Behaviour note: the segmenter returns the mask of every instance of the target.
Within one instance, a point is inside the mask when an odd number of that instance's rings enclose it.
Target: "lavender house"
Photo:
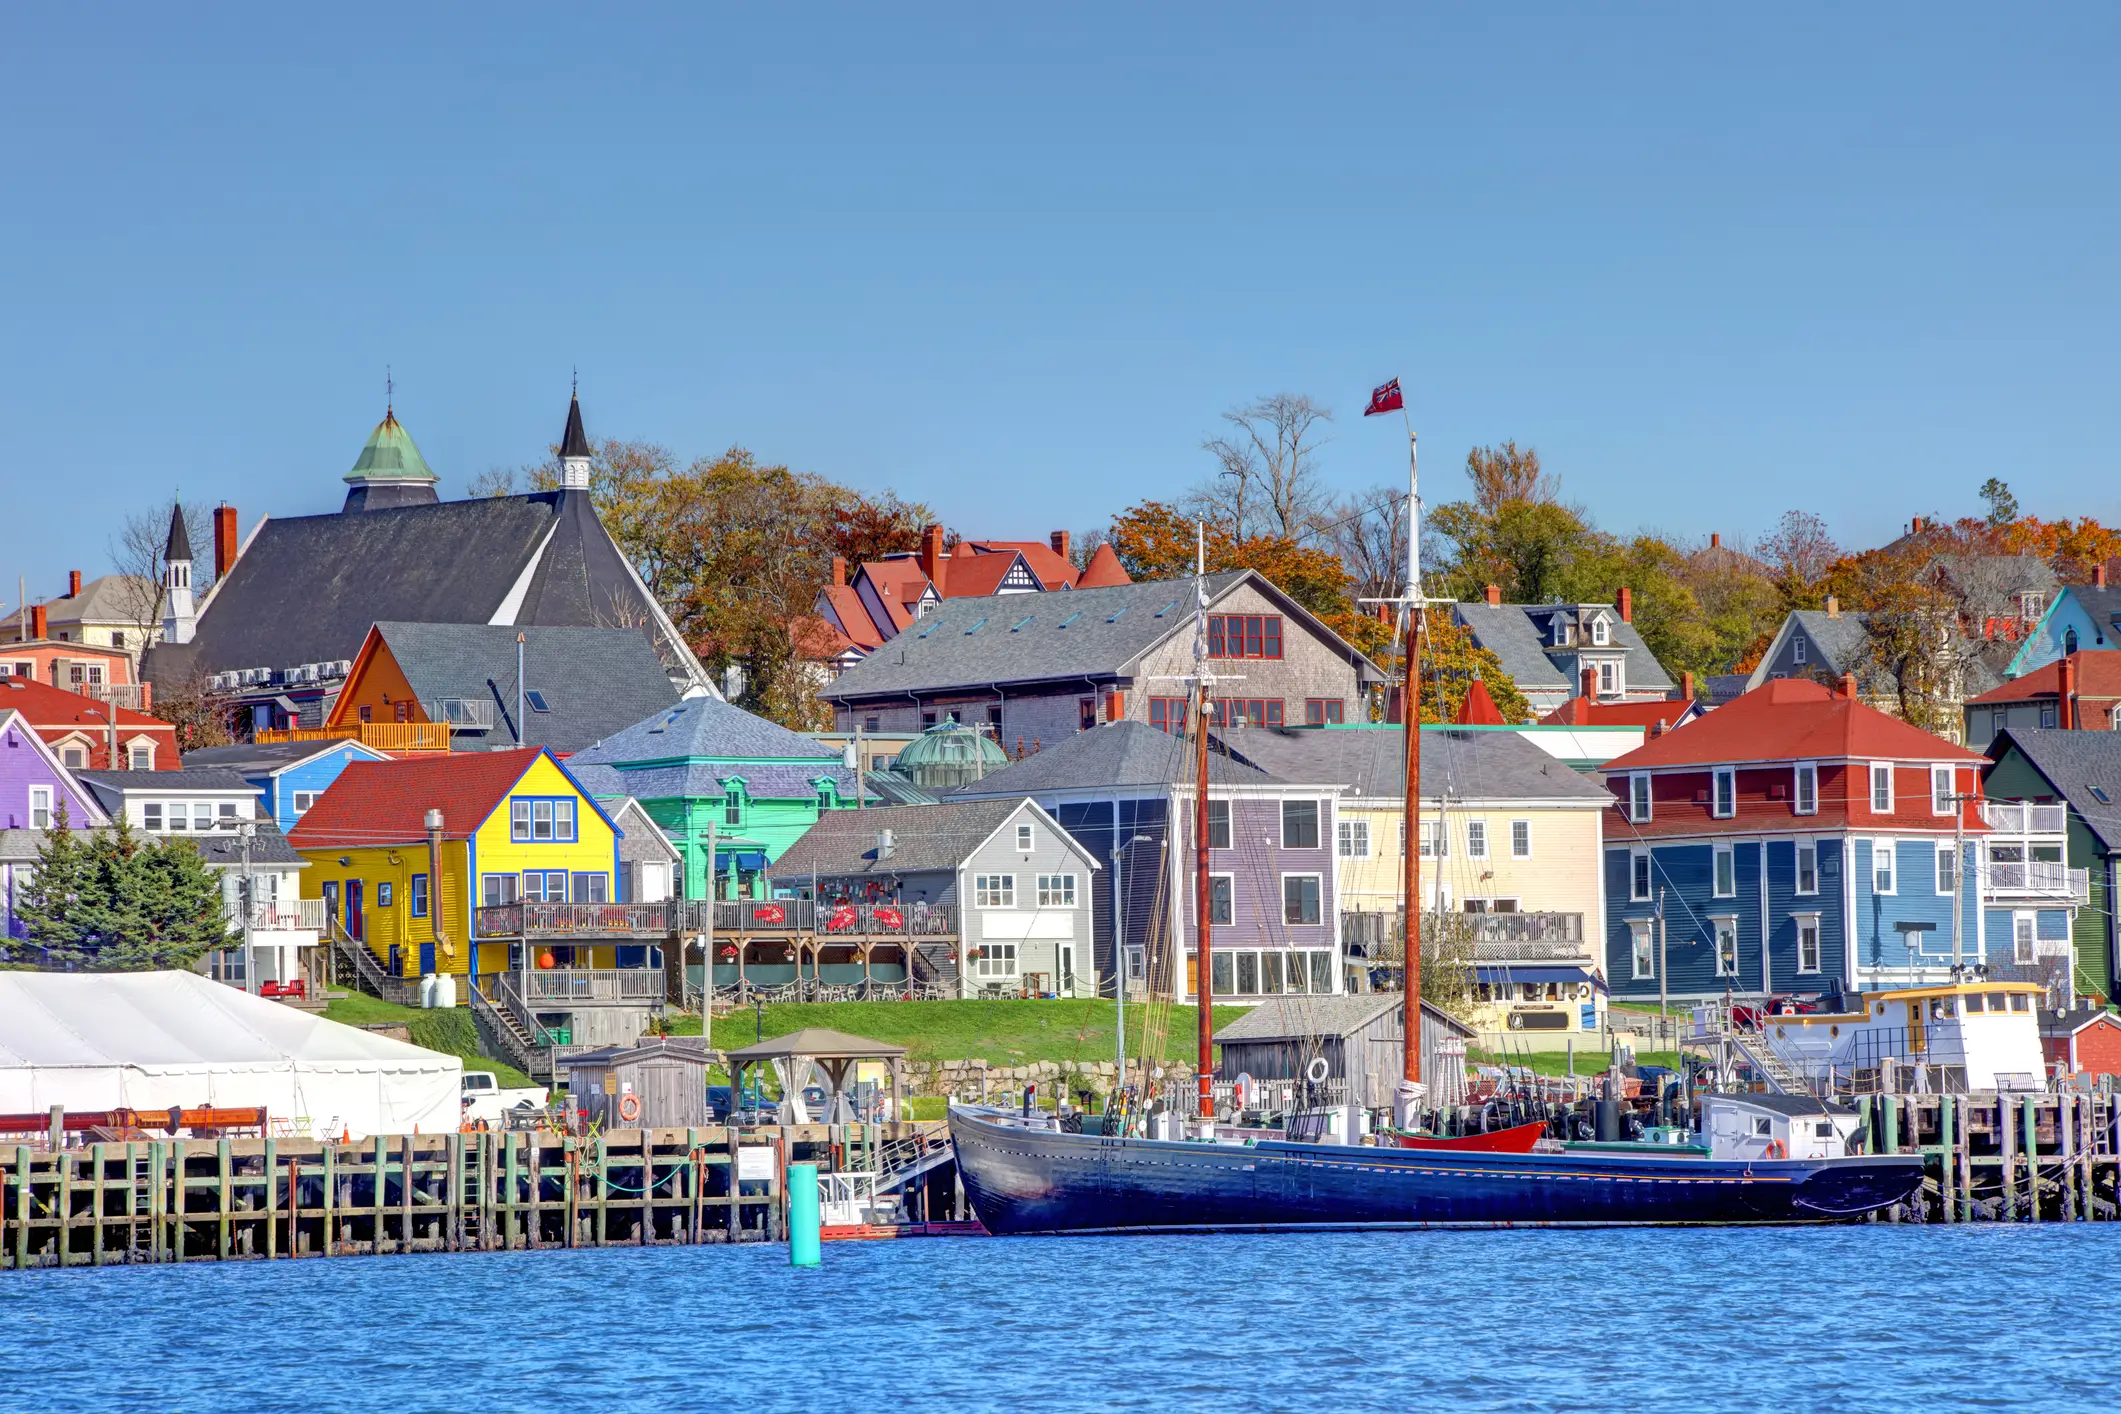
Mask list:
[[[1198,991],[1197,912],[1192,868],[1194,751],[1183,738],[1138,721],[1121,721],[1071,736],[946,798],[1031,797],[1105,866],[1092,877],[1094,958],[1100,994],[1111,996],[1122,973],[1130,995],[1192,996]],[[1336,786],[1285,782],[1216,750],[1209,766],[1212,988],[1217,1000],[1241,1002],[1281,994],[1339,992],[1342,967],[1334,849]]]
[[[46,831],[63,803],[71,823],[80,831],[107,823],[107,816],[70,774],[18,711],[0,708],[0,937],[21,937],[14,906],[20,889],[26,884]]]

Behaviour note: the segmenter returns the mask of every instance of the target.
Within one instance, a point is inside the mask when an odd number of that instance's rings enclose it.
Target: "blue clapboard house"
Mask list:
[[[263,808],[284,833],[291,830],[310,806],[335,782],[347,765],[355,761],[388,761],[390,755],[351,739],[307,740],[261,744],[249,743],[185,752],[184,766],[233,770],[259,791]]]

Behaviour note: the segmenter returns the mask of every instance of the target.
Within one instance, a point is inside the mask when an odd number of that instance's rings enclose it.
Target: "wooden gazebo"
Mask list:
[[[903,1118],[903,1064],[906,1048],[825,1028],[808,1028],[724,1053],[730,1074],[732,1094],[744,1094],[744,1070],[755,1063],[773,1064],[784,1091],[784,1107],[807,1083],[809,1066],[814,1064],[824,1079],[827,1118],[836,1112],[856,1063],[865,1060],[885,1060],[890,1064],[892,1117]]]

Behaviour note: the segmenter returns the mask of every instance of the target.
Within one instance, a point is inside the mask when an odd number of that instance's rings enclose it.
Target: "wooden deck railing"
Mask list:
[[[378,750],[389,752],[447,752],[450,748],[451,727],[449,723],[355,723],[337,727],[271,729],[256,731],[254,740],[260,744],[308,741],[355,740]]]
[[[659,903],[561,903],[527,902],[481,906],[474,910],[474,934],[483,937],[524,937],[538,939],[591,937],[604,938],[663,938],[670,930],[670,905]]]

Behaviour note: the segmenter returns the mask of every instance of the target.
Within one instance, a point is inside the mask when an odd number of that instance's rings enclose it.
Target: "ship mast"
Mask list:
[[[1209,749],[1210,685],[1207,648],[1204,530],[1197,525],[1195,678],[1196,780],[1194,833],[1197,937],[1197,1099],[1199,1120],[1205,1124],[1214,1118],[1212,1091],[1212,973],[1210,947],[1210,921],[1212,906],[1212,881],[1210,870]]]
[[[1415,435],[1407,419],[1409,448],[1408,549],[1407,581],[1403,599],[1405,667],[1401,706],[1405,743],[1405,782],[1403,846],[1404,926],[1403,967],[1404,993],[1402,1102],[1394,1110],[1409,1110],[1417,1105],[1422,1093],[1421,1053],[1420,790],[1420,653],[1425,611],[1419,572],[1420,519]],[[1413,1128],[1413,1115],[1396,1113],[1395,1120],[1401,1127]]]

